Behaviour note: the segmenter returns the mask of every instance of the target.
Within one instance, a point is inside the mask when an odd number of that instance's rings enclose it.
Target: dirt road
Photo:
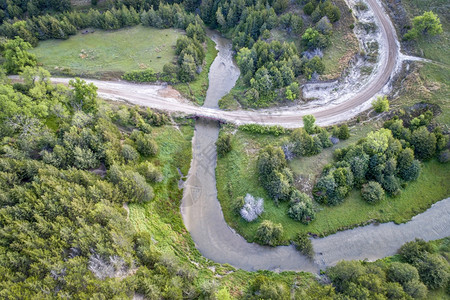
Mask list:
[[[195,106],[169,87],[139,84],[133,84],[121,81],[113,82],[93,80],[86,80],[94,83],[98,88],[99,95],[104,98],[115,100],[125,100],[131,103],[164,110],[171,112],[179,112],[187,114],[195,114],[207,117],[219,118],[235,124],[255,123],[273,125],[279,125],[289,128],[298,127],[302,125],[301,117],[307,114],[313,114],[316,118],[317,125],[329,125],[348,120],[367,108],[372,98],[380,92],[392,76],[399,54],[395,31],[389,18],[379,3],[375,0],[367,0],[379,23],[379,29],[384,42],[384,48],[388,49],[388,53],[381,55],[380,64],[377,72],[358,94],[339,104],[332,104],[321,107],[300,109],[287,108],[258,111],[246,111],[242,110],[232,111],[222,111],[215,107],[203,107]],[[53,78],[52,82],[68,84],[69,78]],[[232,78],[235,74],[236,70],[230,74]],[[220,82],[211,82],[212,86]],[[224,80],[229,80],[223,76],[220,77]]]

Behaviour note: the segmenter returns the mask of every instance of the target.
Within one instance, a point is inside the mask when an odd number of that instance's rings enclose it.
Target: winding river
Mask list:
[[[196,122],[193,140],[193,156],[187,181],[185,182],[181,210],[184,222],[200,252],[206,257],[219,263],[226,263],[250,271],[262,269],[277,271],[291,270],[317,272],[341,260],[366,259],[373,260],[394,254],[402,244],[417,237],[427,240],[439,239],[450,235],[450,198],[438,202],[425,212],[415,217],[407,223],[399,225],[391,223],[361,227],[336,233],[327,237],[312,240],[315,251],[315,260],[311,261],[290,246],[269,247],[247,242],[244,238],[236,233],[226,224],[217,195],[215,172],[217,159],[215,143],[219,133],[218,122],[201,119]],[[219,99],[231,90],[239,76],[239,70],[233,60],[230,41],[222,38],[212,31],[209,35],[217,45],[219,52],[210,69],[209,77],[210,83],[204,106],[208,108],[217,108]]]

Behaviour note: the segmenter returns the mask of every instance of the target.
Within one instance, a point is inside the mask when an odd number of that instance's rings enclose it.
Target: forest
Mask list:
[[[274,101],[293,101],[299,97],[301,76],[308,79],[323,72],[322,59],[313,52],[327,47],[333,25],[342,16],[339,8],[330,1],[311,0],[292,3],[282,0],[183,1],[179,3],[139,0],[92,1],[93,7],[85,10],[74,9],[70,1],[4,0],[0,2],[1,37],[0,109],[0,299],[132,299],[136,296],[152,299],[421,299],[446,298],[450,292],[449,266],[450,238],[429,242],[418,239],[402,246],[396,255],[376,261],[343,261],[317,274],[267,271],[249,272],[213,262],[201,256],[182,222],[179,208],[182,195],[178,182],[188,173],[192,149],[193,121],[155,110],[100,99],[95,85],[79,78],[72,79],[67,86],[51,84],[49,71],[44,69],[29,51],[41,41],[49,39],[66,39],[85,28],[112,30],[139,24],[159,28],[181,28],[187,33],[176,42],[176,61],[166,65],[160,74],[151,69],[131,71],[122,75],[124,79],[136,82],[191,82],[199,75],[205,59],[206,26],[217,29],[232,40],[245,87],[245,102],[258,108]],[[395,200],[411,182],[417,180],[425,163],[430,160],[445,164],[450,158],[446,130],[435,123],[436,113],[426,109],[417,114],[399,114],[385,120],[381,128],[370,132],[366,137],[333,151],[334,162],[325,166],[310,196],[296,188],[289,159],[315,156],[352,136],[347,124],[330,128],[319,128],[311,115],[304,118],[304,127],[290,131],[280,127],[244,125],[235,130],[254,135],[268,135],[283,138],[281,145],[269,145],[254,154],[258,181],[274,203],[288,206],[287,217],[306,226],[318,218],[313,200],[326,206],[340,206],[354,189],[360,190],[364,200],[374,205],[386,197]],[[244,195],[234,198],[233,213],[250,223],[262,213],[262,202],[258,196]],[[265,220],[255,232],[258,243],[274,246],[282,243],[283,228],[275,222]],[[236,142],[232,135],[222,132],[217,143],[219,158],[230,158]],[[269,31],[275,28],[300,37],[302,50],[293,43],[272,39]],[[301,252],[310,239],[300,234],[294,242]],[[304,15],[307,21],[287,9],[292,6]],[[18,74],[21,80],[11,80],[7,74]]]

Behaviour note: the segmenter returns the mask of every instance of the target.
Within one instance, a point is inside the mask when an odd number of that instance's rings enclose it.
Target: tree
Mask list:
[[[423,283],[418,280],[414,280],[412,281],[406,282],[403,287],[405,292],[410,296],[415,299],[426,299],[427,294],[428,292],[427,288]]]
[[[416,39],[420,38],[425,35],[434,36],[443,32],[442,26],[439,17],[431,11],[427,11],[429,12],[424,12],[422,16],[418,16],[413,19],[413,23],[412,27],[403,37],[408,40],[412,39]]]
[[[332,146],[333,146],[333,144],[330,139],[330,136],[326,130],[322,128],[319,128],[319,132],[318,137],[320,140],[321,144],[323,148],[328,148]]]
[[[399,254],[403,261],[414,265],[425,258],[426,254],[432,251],[431,247],[428,243],[421,239],[416,239],[413,241],[408,242],[404,244],[403,244],[399,250]]]
[[[32,47],[30,43],[26,42],[20,37],[16,36],[14,40],[8,40],[4,45],[4,52],[3,54],[5,59],[4,66],[8,74],[16,74],[21,71],[27,66],[34,67],[36,66],[37,60],[35,55],[28,52],[27,50],[31,49]]]
[[[149,134],[140,134],[137,138],[135,142],[137,151],[144,156],[154,156],[156,155],[158,151],[158,147],[157,143],[153,140],[151,135]]]
[[[86,113],[91,113],[96,112],[98,108],[97,97],[97,87],[92,83],[86,83],[86,81],[79,78],[75,78],[75,80],[70,80],[69,84],[73,89],[71,95],[69,99],[69,103],[71,107],[74,111],[83,111]]]
[[[291,203],[291,205],[288,211],[288,216],[295,220],[300,222],[304,224],[308,224],[315,219],[315,212],[313,204],[311,199],[305,194],[306,198],[305,196],[301,201]]]
[[[222,157],[224,156],[232,150],[232,146],[231,142],[232,136],[231,134],[221,134],[216,142],[217,152],[220,157]]]
[[[410,143],[414,148],[414,152],[417,158],[424,160],[427,160],[433,157],[436,151],[436,138],[434,134],[429,132],[425,126],[423,126],[412,132]]]
[[[308,234],[300,232],[296,237],[293,242],[297,250],[298,250],[306,256],[312,259],[314,256],[314,251],[311,240],[309,239]]]
[[[129,145],[123,145],[122,150],[122,154],[126,162],[135,162],[139,157],[139,155],[135,148]]]
[[[259,226],[256,232],[256,239],[263,244],[266,244],[272,246],[276,246],[281,240],[283,233],[283,228],[281,224],[275,224],[272,222],[268,220],[264,220]]]
[[[312,134],[316,133],[316,127],[315,122],[316,120],[314,116],[312,115],[306,115],[302,117],[303,121],[304,127],[307,133]]]
[[[421,280],[427,287],[431,289],[435,289],[439,288],[443,286],[447,283],[450,276],[448,269],[448,263],[440,255],[436,254],[429,254],[427,253],[422,260],[417,263],[417,267],[420,275]]]
[[[338,138],[344,140],[348,139],[350,136],[350,134],[349,129],[347,124],[346,124],[339,126]]]
[[[388,281],[397,282],[403,285],[408,282],[414,280],[419,280],[419,274],[417,269],[413,266],[409,264],[397,262],[394,262],[390,264],[386,273]]]
[[[385,195],[384,189],[382,187],[378,182],[372,181],[370,181],[366,184],[364,184],[362,190],[361,189],[362,198],[366,201],[372,204],[378,203],[379,202],[384,199]]]
[[[241,207],[240,212],[241,217],[245,219],[247,222],[251,222],[257,219],[264,211],[264,202],[262,198],[256,198],[249,194],[247,194],[244,199],[244,205]]]
[[[378,113],[389,111],[389,103],[387,96],[381,97],[380,95],[377,99],[372,102],[372,106],[374,110]]]

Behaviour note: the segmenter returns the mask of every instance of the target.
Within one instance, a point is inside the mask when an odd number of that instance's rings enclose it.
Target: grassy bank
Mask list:
[[[161,72],[164,64],[171,62],[175,56],[174,47],[178,38],[182,35],[182,31],[174,29],[158,29],[140,26],[113,31],[105,31],[97,30],[93,33],[75,35],[66,40],[50,40],[40,42],[39,46],[32,50],[44,67],[56,74],[74,75],[104,78],[113,77],[119,77],[124,72],[151,67],[157,72]]]
[[[206,97],[206,93],[209,85],[209,70],[211,65],[216,57],[218,52],[215,47],[215,43],[211,39],[207,38],[207,49],[205,59],[205,63],[204,67],[201,72],[195,80],[189,83],[182,83],[172,86],[179,91],[182,95],[200,105],[203,105],[204,101]]]
[[[307,226],[287,217],[288,203],[282,203],[277,207],[259,184],[258,179],[256,161],[259,150],[270,143],[281,144],[284,137],[278,137],[259,135],[253,135],[237,130],[233,140],[233,150],[224,157],[219,159],[216,171],[218,194],[226,221],[249,241],[254,241],[256,229],[262,220],[268,219],[274,222],[283,224],[284,230],[284,237],[286,241],[293,238],[298,232],[307,232],[323,236],[348,228],[373,221],[384,222],[394,221],[398,223],[407,221],[417,214],[424,211],[434,203],[450,195],[450,164],[441,164],[434,160],[423,164],[421,174],[418,180],[410,183],[397,198],[388,198],[376,205],[370,205],[361,199],[360,190],[353,190],[349,197],[341,205],[334,207],[321,206],[317,204],[318,212],[315,220]],[[373,125],[367,125],[351,129],[354,134],[350,140],[323,151],[320,155],[307,158],[296,159],[290,162],[296,181],[296,185],[302,190],[308,191],[313,185],[317,175],[321,172],[323,166],[333,160],[332,153],[335,148],[344,146],[364,136],[371,130]],[[233,213],[231,206],[231,200],[237,197],[246,195],[247,193],[264,198],[265,211],[257,221],[249,223]]]

